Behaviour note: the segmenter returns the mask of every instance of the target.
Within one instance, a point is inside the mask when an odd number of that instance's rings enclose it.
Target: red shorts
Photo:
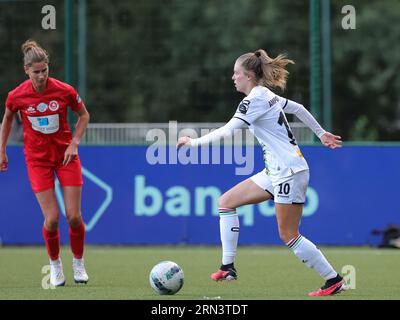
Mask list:
[[[80,160],[78,156],[73,160],[66,166],[60,164],[55,166],[49,162],[48,166],[46,163],[40,164],[33,164],[27,163],[27,168],[28,174],[32,189],[36,193],[44,191],[50,189],[54,189],[55,183],[55,174],[56,174],[61,186],[82,186],[83,184],[81,165]]]

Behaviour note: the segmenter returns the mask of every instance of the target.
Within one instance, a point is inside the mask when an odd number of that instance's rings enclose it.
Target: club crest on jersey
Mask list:
[[[42,112],[42,113],[46,111],[48,109],[48,105],[44,103],[40,103],[37,107],[36,109],[40,112]]]
[[[50,102],[49,105],[49,109],[52,111],[57,111],[59,109],[59,105],[57,101],[54,100]]]
[[[250,103],[250,101],[248,100],[243,100],[240,104],[238,108],[239,110],[242,114],[246,114],[248,110]]]

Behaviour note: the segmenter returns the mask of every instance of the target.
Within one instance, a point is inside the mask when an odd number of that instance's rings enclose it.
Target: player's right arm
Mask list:
[[[8,140],[10,134],[15,113],[10,110],[11,109],[5,108],[5,113],[2,122],[0,134],[0,172],[6,171],[8,168],[8,160],[6,152],[6,148]]]
[[[232,136],[235,132],[235,130],[240,129],[246,128],[252,124],[255,121],[262,115],[266,112],[265,101],[257,96],[251,98],[247,97],[242,100],[237,109],[232,119],[222,127],[219,128],[201,137],[196,139],[192,139],[188,137],[183,137],[179,138],[176,146],[178,148],[184,145],[189,146],[195,147],[205,145],[221,139],[228,136]]]
[[[219,140],[227,136],[233,135],[236,129],[240,129],[245,127],[245,123],[241,120],[235,117],[233,117],[228,123],[223,126],[199,138],[195,139],[188,137],[183,137],[179,138],[176,146],[178,148],[184,145],[191,146],[195,147],[211,143]]]

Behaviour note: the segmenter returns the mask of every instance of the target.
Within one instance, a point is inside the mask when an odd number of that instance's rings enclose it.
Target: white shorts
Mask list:
[[[278,203],[287,204],[304,204],[306,199],[306,193],[308,185],[309,179],[309,170],[305,170],[298,172],[291,176],[284,178],[277,183],[272,183],[270,177],[266,174],[266,170],[264,169],[250,178],[251,180],[264,190],[271,194],[274,202]]]

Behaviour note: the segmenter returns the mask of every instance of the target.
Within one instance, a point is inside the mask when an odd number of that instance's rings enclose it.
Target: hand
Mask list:
[[[8,170],[8,159],[6,153],[0,153],[0,172],[4,172]]]
[[[189,137],[182,137],[180,138],[179,138],[177,142],[176,147],[178,149],[182,146],[186,145],[187,146],[191,146],[191,138]]]
[[[334,149],[342,146],[342,141],[340,136],[333,135],[333,134],[329,132],[325,132],[320,138],[321,141],[323,145],[332,149]]]
[[[63,164],[65,166],[67,165],[77,157],[78,153],[78,146],[73,141],[67,148],[64,155]]]

